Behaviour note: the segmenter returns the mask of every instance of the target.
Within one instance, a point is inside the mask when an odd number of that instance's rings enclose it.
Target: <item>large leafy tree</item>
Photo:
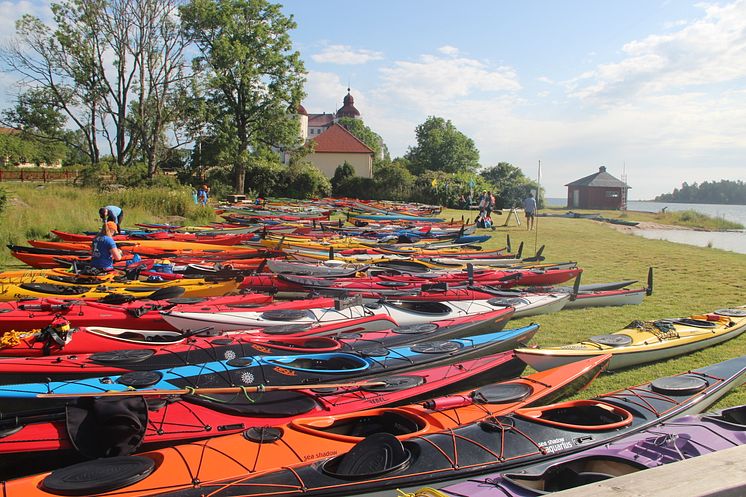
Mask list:
[[[538,188],[538,184],[524,175],[521,169],[507,162],[500,162],[495,166],[485,169],[480,173],[481,177],[493,185],[493,192],[496,198],[497,206],[501,208],[508,208],[520,205],[522,200],[526,197],[531,190]],[[538,200],[540,207],[543,202],[543,198],[540,193]]]
[[[296,109],[303,97],[304,68],[298,52],[293,50],[288,32],[297,26],[291,17],[284,16],[279,5],[269,3],[265,0],[189,0],[181,9],[182,26],[186,35],[199,51],[193,65],[196,76],[203,79],[203,96],[210,109],[211,121],[206,124],[211,135],[217,137],[224,161],[233,165],[233,185],[236,192],[244,193],[246,171],[254,151],[263,147],[293,145],[300,141],[299,123],[290,117],[289,109]]]
[[[417,143],[415,147],[410,147],[405,157],[408,159],[411,172],[417,175],[429,170],[453,173],[461,171],[475,171],[479,166],[479,153],[472,139],[462,133],[448,120],[438,117],[430,116],[424,123],[417,126],[415,130]]]
[[[1,53],[6,67],[22,77],[22,81],[36,96],[46,98],[45,107],[61,114],[75,133],[63,133],[54,137],[78,148],[93,165],[101,159],[101,143],[108,143],[110,153],[119,165],[142,159],[148,162],[150,175],[154,173],[157,162],[168,153],[165,137],[180,120],[178,105],[170,105],[182,79],[183,55],[185,45],[176,16],[178,0],[64,0],[51,4],[53,26],[48,26],[38,18],[28,15],[23,16],[16,22],[16,37]]]

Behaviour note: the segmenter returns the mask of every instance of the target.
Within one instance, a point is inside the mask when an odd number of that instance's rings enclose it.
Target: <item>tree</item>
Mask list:
[[[464,171],[475,171],[479,166],[479,153],[473,141],[455,128],[450,120],[446,121],[442,118],[430,116],[423,124],[417,126],[415,130],[417,143],[416,147],[410,147],[405,157],[409,160],[411,173],[418,175],[428,170],[433,171],[453,172]]]
[[[344,117],[339,119],[338,123],[347,129],[348,131],[374,151],[374,160],[382,160],[385,162],[390,162],[390,156],[388,150],[381,137],[364,124],[363,120],[348,117]]]
[[[497,206],[501,208],[508,208],[520,205],[522,201],[532,189],[538,189],[538,184],[524,175],[520,168],[506,162],[500,162],[495,166],[486,169],[480,172],[481,177],[488,181],[492,184]],[[540,191],[537,200],[540,208],[543,201],[543,197]]]
[[[233,165],[233,184],[236,192],[243,193],[245,189],[245,173],[253,151],[262,146],[294,145],[300,141],[299,124],[287,110],[296,109],[303,97],[304,69],[298,51],[293,51],[288,31],[297,27],[292,18],[283,16],[280,6],[263,0],[189,0],[180,10],[184,32],[199,52],[193,63],[196,77],[202,77],[205,101],[212,109],[211,135],[216,136],[223,152],[223,158]]]
[[[146,159],[151,176],[160,157],[168,152],[166,144],[167,127],[178,121],[179,105],[169,105],[177,89],[175,84],[182,76],[184,43],[176,17],[177,0],[67,0],[51,5],[54,28],[45,25],[40,19],[25,15],[16,24],[16,39],[1,55],[7,67],[22,76],[24,84],[45,97],[45,106],[63,114],[76,133],[63,133],[54,137],[85,152],[91,164],[98,164],[101,156],[99,140],[105,139],[117,164],[128,164],[137,159]]]

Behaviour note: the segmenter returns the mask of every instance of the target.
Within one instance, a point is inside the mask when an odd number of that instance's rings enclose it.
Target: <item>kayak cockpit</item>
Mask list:
[[[291,356],[279,357],[265,360],[270,365],[275,366],[290,370],[309,372],[340,373],[346,374],[360,372],[369,368],[369,363],[365,360],[359,357],[349,354],[316,354],[305,356]]]
[[[86,330],[92,334],[111,339],[128,342],[141,343],[177,343],[185,339],[183,333],[177,331],[159,330],[133,330],[122,328],[98,327],[87,327]]]
[[[380,409],[362,414],[355,413],[347,415],[304,418],[292,421],[291,425],[297,430],[318,435],[326,438],[355,443],[375,433],[389,433],[395,436],[413,436],[426,432],[429,426],[428,422],[422,418],[411,413],[396,409]]]
[[[633,414],[620,407],[599,401],[587,400],[577,400],[553,405],[534,408],[526,408],[517,410],[516,415],[539,423],[572,430],[597,431],[618,429],[631,424],[634,418]]]
[[[524,474],[510,473],[503,476],[507,483],[542,493],[556,492],[640,471],[647,467],[622,458],[606,457],[588,457],[580,458],[552,466],[540,474]]]

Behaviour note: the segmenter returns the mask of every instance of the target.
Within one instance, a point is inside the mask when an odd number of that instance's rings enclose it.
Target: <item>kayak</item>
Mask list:
[[[368,379],[435,365],[451,364],[477,356],[515,348],[516,344],[529,341],[539,329],[537,323],[520,328],[464,338],[419,343],[395,347],[364,344],[354,351],[313,354],[253,356],[235,357],[212,362],[190,364],[150,371],[134,371],[118,375],[62,381],[48,381],[37,383],[9,384],[0,386],[0,397],[5,414],[56,406],[65,401],[58,398],[36,398],[40,394],[53,394],[69,396],[88,395],[136,390],[140,392],[159,391],[163,395],[182,389],[269,385],[294,385],[356,379]]]
[[[23,383],[125,373],[129,371],[147,371],[249,356],[305,354],[333,352],[356,352],[420,342],[464,338],[476,334],[497,333],[502,330],[512,315],[511,308],[478,315],[407,327],[395,327],[374,331],[364,331],[374,321],[391,322],[376,316],[312,327],[291,328],[285,327],[278,331],[271,328],[211,336],[209,330],[195,330],[200,333],[188,333],[93,327],[70,330],[67,342],[60,336],[62,344],[42,334],[35,343],[28,339],[15,346],[0,350],[7,357],[0,361],[0,383]],[[505,339],[510,339],[513,332],[505,332]]]
[[[466,375],[466,371],[492,366],[504,376],[521,369],[509,352],[460,364],[458,368],[447,366],[427,371],[428,380],[423,382],[424,372],[398,376],[400,388],[379,388],[345,389],[332,393],[322,394],[308,390],[283,393],[287,403],[273,402],[266,396],[256,407],[244,401],[230,414],[226,404],[191,399],[188,395],[168,407],[178,413],[183,404],[195,409],[199,419],[212,426],[240,424],[241,428],[231,427],[228,432],[244,432],[145,453],[141,457],[160,462],[152,474],[142,481],[123,485],[121,480],[107,490],[121,489],[109,495],[143,496],[169,490],[191,489],[194,481],[207,482],[267,469],[279,465],[314,460],[336,451],[345,451],[369,434],[377,431],[392,430],[403,440],[446,429],[450,429],[491,416],[505,414],[519,407],[548,402],[583,388],[603,370],[606,361],[600,358],[495,384],[454,395],[442,396],[419,405],[412,404],[396,408],[380,408],[387,404],[420,395],[422,389],[431,392],[440,391],[440,386]],[[25,425],[20,432],[0,439],[0,453],[9,450],[40,450],[53,444],[66,449],[70,447],[62,420],[57,420],[58,431],[50,433],[51,422]],[[144,441],[177,440],[171,422],[161,423],[164,408],[151,412]],[[50,495],[41,482],[47,474],[4,483],[5,496],[19,495],[28,488],[28,495]],[[75,490],[76,495],[99,493],[103,488],[91,486],[93,472],[78,480],[83,486]],[[186,438],[204,437],[204,432],[192,422],[188,426]],[[156,433],[155,426],[164,426],[166,433]],[[13,447],[22,439],[24,448]],[[271,438],[282,432],[281,440]],[[113,471],[107,477],[118,479]],[[188,434],[191,429],[198,435]]]
[[[92,300],[101,299],[111,295],[129,296],[136,298],[147,298],[162,289],[177,286],[183,288],[185,297],[203,297],[220,296],[239,291],[238,283],[234,280],[210,282],[203,280],[181,280],[170,282],[149,283],[145,284],[138,282],[130,285],[114,284],[103,284],[94,287],[90,286],[44,283],[0,283],[0,301],[7,301],[23,299],[33,299],[52,298],[66,300],[72,300],[87,299]]]
[[[294,340],[317,336],[333,336],[344,333],[349,338],[363,339],[361,332],[371,335],[372,340],[386,340],[390,344],[407,343],[441,336],[436,331],[440,331],[445,335],[457,335],[459,331],[491,326],[498,320],[485,320],[470,326],[466,324],[427,328],[420,333],[416,330],[393,331],[394,322],[378,316],[370,316],[363,318],[313,327],[283,327],[275,332],[271,329],[254,329],[222,335],[205,328],[186,333],[170,330],[139,330],[93,326],[67,329],[59,323],[37,332],[9,334],[16,339],[13,340],[6,334],[3,339],[4,345],[0,350],[0,374],[21,374],[23,384],[28,381],[31,375],[41,375],[42,380],[59,371],[66,371],[73,375],[89,375],[99,370],[102,374],[112,371],[121,371],[114,367],[117,361],[127,365],[131,362],[134,369],[148,369],[148,365],[158,361],[171,361],[173,366],[191,363],[219,360],[233,348],[241,349],[245,341],[278,337]],[[312,345],[298,344],[286,347],[301,351]],[[90,354],[102,356],[99,362],[91,361]],[[117,352],[121,350],[121,358],[117,358]],[[367,327],[380,330],[366,331]],[[338,350],[338,346],[326,351]]]
[[[519,471],[488,475],[472,479],[468,482],[450,485],[432,493],[425,491],[417,495],[437,497],[535,497],[621,476],[746,444],[746,406],[742,405],[706,414],[683,416],[601,447],[590,449],[571,456],[547,463],[525,467]]]
[[[9,492],[11,483],[5,484],[6,495],[49,495],[60,477],[76,482],[67,488],[81,495],[109,491],[108,495],[148,495],[152,494],[181,496],[284,495],[348,495],[397,488],[408,490],[410,482],[427,484],[448,478],[487,472],[493,467],[509,469],[531,461],[537,461],[612,441],[688,411],[704,409],[731,388],[743,382],[745,360],[741,358],[685,375],[688,391],[670,392],[674,382],[664,379],[645,385],[613,393],[594,401],[577,401],[539,408],[517,408],[512,416],[500,413],[468,425],[439,432],[419,434],[417,424],[407,431],[403,422],[395,429],[379,429],[380,424],[366,421],[354,445],[347,451],[336,450],[336,442],[360,425],[354,424],[340,432],[333,420],[316,423],[317,431],[328,431],[307,448],[289,457],[287,445],[295,440],[284,430],[273,431],[266,429],[242,442],[242,449],[260,451],[265,457],[234,455],[232,443],[237,437],[221,437],[210,441],[105,462],[85,463],[61,470],[52,476],[42,475],[17,481],[16,493]],[[268,462],[284,469],[268,472],[262,464]],[[270,460],[276,450],[282,455]],[[116,483],[112,483],[112,473],[117,473]],[[360,464],[344,463],[353,459]],[[635,408],[628,412],[624,404]],[[704,382],[695,388],[694,382]],[[333,447],[328,453],[323,449]]]
[[[352,496],[393,490],[410,491],[448,479],[467,478],[496,471],[509,471],[516,467],[534,464],[611,443],[679,416],[704,411],[728,392],[746,382],[746,355],[672,377],[660,378],[649,383],[614,392],[589,400],[576,400],[543,406],[522,407],[507,415],[492,416],[466,426],[418,436],[402,441],[392,433],[379,430],[365,433],[366,437],[347,451],[334,451],[313,461],[288,464],[288,458],[276,462],[279,469],[252,474],[251,463],[232,477],[209,478],[207,472],[198,484],[165,490],[170,481],[162,478],[160,495],[187,497],[208,495],[217,497],[242,496]],[[265,449],[283,443],[283,433],[276,433],[263,438]],[[155,461],[144,456],[140,463],[153,467]],[[312,449],[323,454],[325,445],[317,442]],[[147,481],[147,474],[132,478]]]
[[[609,368],[611,370],[624,368],[649,362],[658,361],[678,355],[685,354],[724,342],[740,335],[746,331],[746,307],[730,309],[722,309],[706,314],[674,319],[663,319],[655,321],[634,321],[624,329],[614,333],[593,336],[582,342],[556,347],[518,349],[516,354],[535,369],[540,370],[545,369],[593,355],[609,353],[613,355]]]
[[[182,297],[166,298],[164,294],[179,294],[178,289],[168,288],[164,292],[160,290],[150,295],[157,298],[163,296],[159,300],[144,299],[120,302],[115,305],[106,303],[107,299],[100,301],[68,300],[49,298],[30,300],[0,302],[0,334],[11,331],[20,331],[41,330],[58,317],[64,318],[71,327],[81,327],[103,325],[134,330],[175,330],[162,317],[159,311],[169,309],[177,305],[190,305],[197,309],[207,306],[233,306],[237,308],[264,305],[272,303],[272,296],[250,293],[230,296],[212,297]],[[0,349],[0,355],[4,355],[5,349]],[[77,340],[80,335],[72,335]]]
[[[488,300],[472,301],[461,301],[424,302],[394,301],[373,302],[361,305],[354,303],[346,308],[338,309],[328,306],[291,310],[260,309],[243,311],[233,309],[223,310],[210,310],[210,312],[194,312],[188,309],[182,310],[179,305],[163,313],[163,318],[176,329],[187,330],[210,326],[219,332],[291,324],[302,324],[306,325],[358,318],[373,315],[387,315],[400,326],[428,323],[437,320],[448,319],[487,312],[507,307],[508,305]]]

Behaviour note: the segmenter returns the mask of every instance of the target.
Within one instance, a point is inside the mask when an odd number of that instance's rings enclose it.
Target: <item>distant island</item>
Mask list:
[[[664,202],[689,203],[716,204],[746,205],[746,184],[742,181],[722,180],[718,182],[710,182],[706,181],[700,184],[694,183],[689,185],[685,181],[680,189],[675,188],[672,193],[663,194],[656,197],[653,201]]]

